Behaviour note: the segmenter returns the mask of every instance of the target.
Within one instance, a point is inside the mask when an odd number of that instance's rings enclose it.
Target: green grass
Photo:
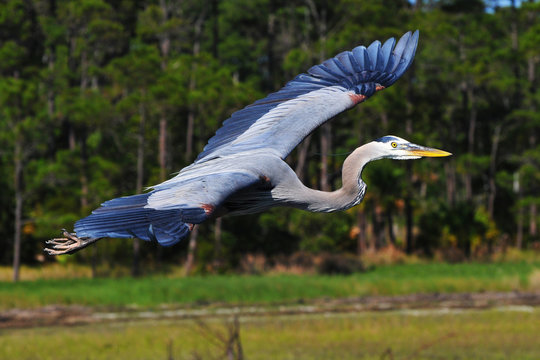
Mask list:
[[[346,276],[299,275],[253,276],[228,275],[181,278],[151,277],[136,279],[131,278],[97,279],[60,279],[24,281],[18,283],[0,282],[0,309],[36,307],[51,304],[76,304],[92,306],[118,306],[135,305],[149,307],[165,304],[191,304],[211,302],[221,302],[241,304],[282,302],[325,297],[334,298],[373,295],[395,295],[413,293],[434,293],[527,290],[540,290],[540,263],[505,263],[417,264],[382,266],[368,272]]]
[[[340,359],[536,359],[540,359],[540,346],[537,341],[540,330],[540,310],[528,308],[511,309],[473,310],[457,312],[399,312],[290,316],[242,318],[240,328],[240,337],[246,359]],[[156,321],[128,322],[68,327],[57,327],[11,330],[0,332],[0,359],[168,359],[168,346],[173,359],[218,358],[223,352],[223,346],[212,345],[215,338],[207,331],[202,331],[192,320]],[[211,331],[225,333],[224,319],[206,320]]]

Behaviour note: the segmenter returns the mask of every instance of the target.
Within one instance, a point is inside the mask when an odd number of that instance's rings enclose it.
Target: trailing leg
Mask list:
[[[71,254],[76,252],[100,240],[100,238],[77,237],[75,233],[70,233],[63,229],[62,235],[65,237],[51,239],[46,242],[47,247],[43,250],[49,255],[54,255]]]

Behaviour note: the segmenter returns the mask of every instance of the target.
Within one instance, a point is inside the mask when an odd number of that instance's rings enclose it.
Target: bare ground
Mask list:
[[[43,326],[67,326],[101,322],[130,321],[148,319],[189,319],[227,317],[233,315],[243,316],[280,315],[310,313],[337,313],[418,309],[483,309],[506,306],[540,306],[540,292],[484,292],[480,293],[431,294],[416,294],[397,296],[374,296],[334,299],[300,300],[293,302],[275,304],[235,305],[220,303],[196,304],[188,306],[166,305],[151,309],[134,307],[124,308],[111,308],[53,305],[32,309],[12,309],[0,312],[0,329],[36,327]]]

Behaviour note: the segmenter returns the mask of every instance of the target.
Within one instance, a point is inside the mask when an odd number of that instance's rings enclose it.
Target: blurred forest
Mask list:
[[[124,264],[138,274],[141,263],[148,267],[189,262],[196,272],[237,270],[250,253],[269,259],[298,254],[362,254],[391,246],[406,253],[455,260],[484,256],[510,247],[539,249],[538,209],[540,201],[539,77],[537,73],[540,62],[540,3],[535,1],[425,0],[332,1],[320,0],[5,0],[0,3],[0,261],[1,265],[53,261],[72,261],[91,264]],[[105,240],[71,257],[47,258],[41,253],[45,242],[110,198],[143,192],[146,187],[160,182],[191,162],[229,114],[276,90],[299,73],[344,50],[401,35],[413,29],[420,29],[419,47],[412,67],[395,85],[315,131],[287,159],[305,185],[329,191],[340,186],[341,165],[347,153],[362,144],[389,133],[454,153],[450,158],[404,162],[387,160],[371,163],[363,173],[368,189],[364,203],[343,213],[317,214],[283,208],[256,215],[226,218],[201,225],[191,240],[169,248],[131,239]]]

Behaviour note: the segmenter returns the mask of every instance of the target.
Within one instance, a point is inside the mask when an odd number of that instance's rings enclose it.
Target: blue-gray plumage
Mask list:
[[[376,40],[367,48],[359,46],[311,68],[288,83],[280,90],[233,114],[209,141],[194,163],[180,171],[175,177],[155,186],[148,193],[109,200],[87,217],[76,222],[75,233],[64,232],[64,238],[48,240],[48,253],[53,255],[75,252],[104,237],[120,238],[135,237],[146,240],[155,240],[164,246],[170,246],[188,236],[194,225],[209,219],[229,214],[236,215],[260,212],[275,206],[288,206],[315,212],[331,212],[347,209],[360,203],[366,191],[366,186],[361,177],[362,169],[368,162],[382,158],[413,159],[425,156],[446,156],[451,154],[443,151],[419,146],[394,136],[386,136],[357,148],[344,161],[342,175],[342,188],[332,192],[313,190],[303,185],[294,172],[284,160],[295,147],[316,128],[334,116],[362,102],[375,93],[393,84],[412,64],[418,41],[418,31],[404,34],[396,45],[393,38],[382,44]]]

